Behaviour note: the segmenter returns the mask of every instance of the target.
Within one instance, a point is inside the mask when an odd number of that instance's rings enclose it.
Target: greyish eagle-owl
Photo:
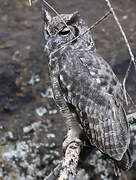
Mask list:
[[[124,108],[125,102],[121,83],[119,81],[109,65],[96,51],[91,32],[83,33],[88,29],[88,27],[83,19],[79,15],[78,13],[68,14],[62,14],[59,16],[52,17],[47,11],[44,11],[44,22],[45,20],[44,33],[46,42],[45,49],[49,57],[49,68],[51,81],[55,100],[59,108],[62,115],[66,121],[67,129],[67,137],[63,144],[64,149],[71,141],[79,141],[79,136],[83,130],[92,145],[99,149],[102,153],[106,154],[111,158],[116,161],[117,166],[121,169],[126,170],[130,168],[132,164],[132,160],[129,151],[130,136],[129,133],[129,126]],[[85,33],[79,38],[75,39],[78,35]]]

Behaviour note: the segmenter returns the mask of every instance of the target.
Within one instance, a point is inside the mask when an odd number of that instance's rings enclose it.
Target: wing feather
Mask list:
[[[116,160],[120,160],[122,158],[128,147],[129,141],[128,124],[123,106],[124,101],[124,97],[122,93],[122,87],[117,78],[110,67],[103,59],[103,58],[96,53],[91,52],[77,51],[76,55],[74,51],[70,50],[64,53],[61,58],[60,72],[61,76],[60,81],[61,86],[63,86],[62,90],[65,89],[64,95],[68,102],[75,106],[77,112],[81,112],[86,113],[89,124],[89,129],[91,133],[91,143],[103,152],[116,159]]]

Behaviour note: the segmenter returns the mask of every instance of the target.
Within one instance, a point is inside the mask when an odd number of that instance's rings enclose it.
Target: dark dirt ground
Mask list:
[[[23,138],[25,134],[23,128],[40,121],[46,125],[51,122],[52,126],[48,126],[48,134],[54,133],[57,138],[53,140],[56,144],[56,148],[61,154],[61,144],[65,131],[62,119],[58,113],[56,113],[56,106],[52,98],[50,98],[48,93],[50,86],[50,82],[48,72],[48,60],[43,51],[44,46],[43,29],[43,20],[41,8],[42,6],[40,1],[34,3],[32,7],[29,6],[28,0],[11,0],[0,0],[0,128],[0,135],[2,139],[4,134],[7,132],[13,132],[14,140]],[[97,49],[112,66],[114,71],[122,82],[130,59],[126,46],[117,26],[111,16],[102,23],[97,26],[93,31],[93,35]],[[50,0],[49,2],[61,13],[70,13],[78,10],[82,17],[87,21],[88,25],[91,25],[105,13],[108,9],[103,0],[95,1],[97,0],[70,0],[66,1],[62,0],[56,1]],[[112,0],[113,5],[126,34],[135,55],[136,53],[136,2],[133,0]],[[136,103],[136,74],[132,67],[127,83],[127,87],[128,91]],[[40,116],[36,112],[40,107],[46,108],[47,111],[44,115]],[[39,138],[46,138],[47,134],[43,132],[44,134],[38,134]],[[129,177],[129,180],[135,179],[136,173],[132,173],[133,175]],[[31,138],[31,133],[29,138]]]

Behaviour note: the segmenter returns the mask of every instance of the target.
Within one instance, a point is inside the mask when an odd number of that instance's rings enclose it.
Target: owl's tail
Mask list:
[[[121,170],[126,171],[130,169],[133,163],[133,162],[130,151],[129,152],[129,148],[124,154],[122,159],[119,161],[114,161],[115,165],[115,175],[117,173],[118,175],[118,171]]]

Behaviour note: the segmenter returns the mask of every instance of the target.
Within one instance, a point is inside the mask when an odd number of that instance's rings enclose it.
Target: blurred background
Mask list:
[[[44,53],[43,21],[42,10],[43,5],[41,1],[34,0],[33,4],[30,8],[28,0],[0,0],[0,180],[25,180],[41,180],[58,164],[61,159],[62,155],[61,145],[65,134],[65,129],[63,121],[57,110],[57,108],[53,100],[51,87],[48,70],[48,59]],[[98,51],[111,65],[118,78],[122,81],[130,61],[128,51],[120,32],[111,14],[107,19],[97,26],[92,32],[96,47]],[[50,0],[49,3],[60,13],[70,13],[75,11],[79,11],[80,15],[84,18],[89,26],[91,25],[108,11],[108,9],[104,0],[66,0]],[[77,179],[90,179],[94,180],[98,179],[125,179],[134,180],[136,177],[136,161],[130,171],[122,174],[120,178],[115,177],[110,165],[103,157],[100,152],[97,151],[92,153],[88,159],[81,166]],[[131,45],[133,52],[136,56],[136,2],[133,0],[116,0],[111,1]],[[127,82],[127,89],[133,100],[136,104],[136,74],[132,66]],[[131,128],[131,148],[134,160],[136,160],[136,128],[133,124]],[[128,108],[128,113],[136,112],[136,108],[132,106]],[[47,8],[52,15],[52,11]]]

